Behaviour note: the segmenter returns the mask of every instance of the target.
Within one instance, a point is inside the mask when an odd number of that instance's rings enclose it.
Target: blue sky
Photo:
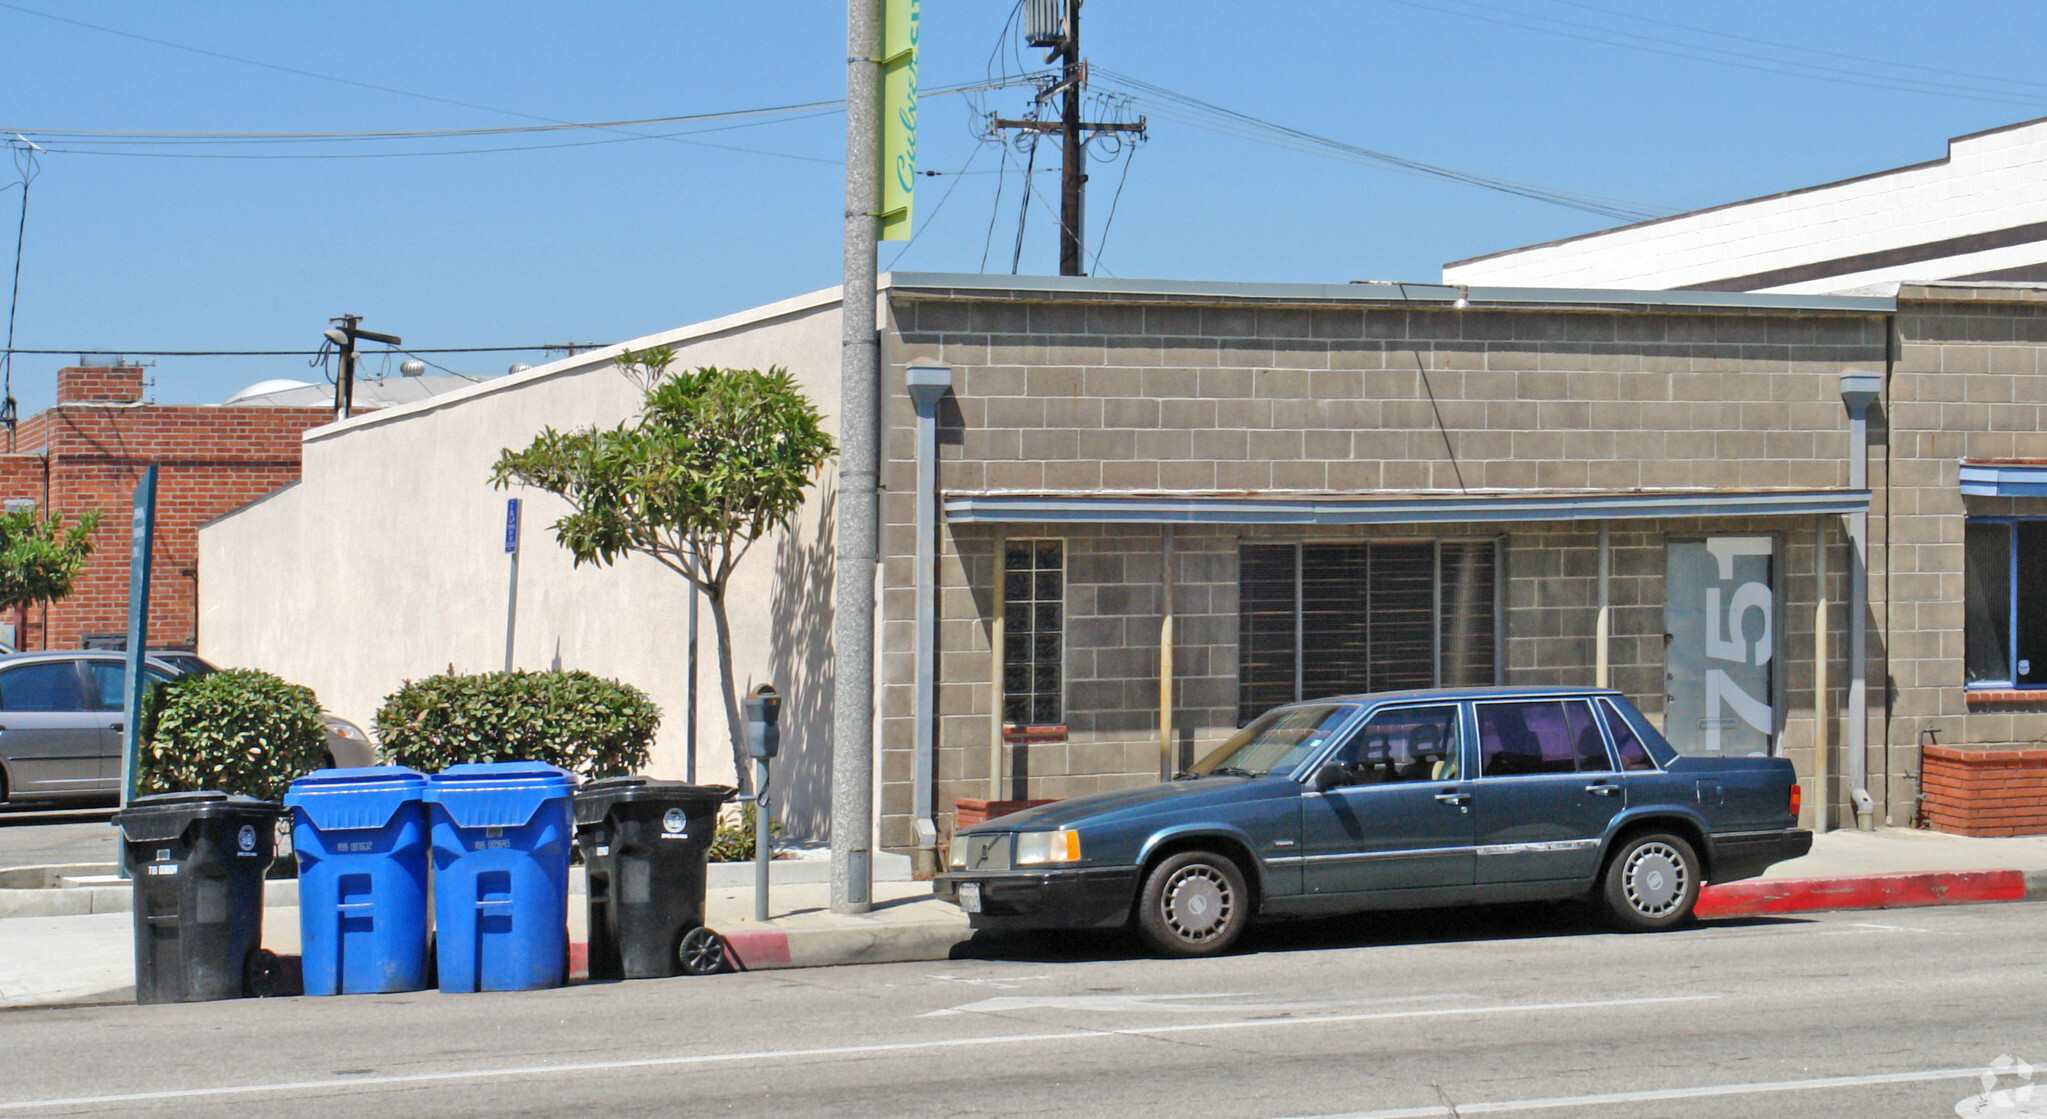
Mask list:
[[[2025,84],[2047,30],[2047,5],[1887,0],[1302,0],[1259,5],[1201,0],[1088,0],[1082,25],[1096,93],[1142,95],[1109,110],[1148,115],[1149,142],[1091,167],[1090,247],[1113,276],[1288,281],[1435,280],[1443,262],[1618,224],[1612,217],[1272,144],[1216,131],[1159,89],[1330,139],[1427,163],[1667,210],[1684,210],[1940,157],[1949,137],[2047,114],[2047,84]],[[49,137],[31,190],[15,346],[115,351],[314,348],[329,317],[347,311],[419,348],[619,341],[837,283],[843,118],[827,111],[665,141],[607,131],[318,144],[115,145]],[[463,129],[678,116],[835,100],[844,94],[844,6],[836,0],[467,5],[6,0],[0,7],[0,129],[277,133]],[[921,182],[918,241],[881,252],[906,270],[1012,270],[1024,156],[979,140],[975,113],[1022,114],[1030,93],[1019,87],[925,99],[920,134]],[[928,89],[1041,67],[1041,54],[1002,39],[1012,0],[925,3],[921,82]],[[257,379],[321,377],[299,357],[154,358],[155,398],[168,402],[219,401]],[[1044,144],[1017,271],[1055,272],[1056,149]],[[60,356],[16,355],[12,379],[24,416],[48,405]],[[394,153],[541,144],[544,150],[374,158],[193,158],[187,155]],[[30,15],[31,11],[355,83],[321,80]],[[534,354],[429,355],[455,371],[492,374]],[[0,192],[0,268],[11,264],[20,188]]]

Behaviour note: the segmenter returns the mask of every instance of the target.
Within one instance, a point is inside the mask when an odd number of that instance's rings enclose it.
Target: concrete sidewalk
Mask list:
[[[1891,828],[1873,833],[1841,832],[1817,837],[1810,856],[1776,866],[1763,879],[1708,888],[1698,911],[1708,918],[1863,908],[2047,899],[2047,837],[1979,839]],[[932,897],[929,884],[909,879],[907,859],[884,859],[878,862],[873,912],[858,916],[834,915],[829,908],[828,864],[815,860],[786,860],[773,863],[769,922],[754,922],[751,865],[714,865],[706,898],[706,924],[725,935],[740,966],[752,970],[844,964],[944,959],[973,934],[959,909]],[[132,1000],[132,925],[126,909],[127,887],[87,881],[70,887],[0,889],[0,1008]],[[296,882],[271,882],[266,892],[265,945],[285,956],[298,952]],[[581,971],[585,917],[578,870],[569,913],[574,971]],[[31,872],[0,870],[0,882],[23,883]]]

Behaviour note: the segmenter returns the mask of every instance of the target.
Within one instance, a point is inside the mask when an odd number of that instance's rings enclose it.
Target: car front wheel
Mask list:
[[[1645,833],[1627,839],[1610,861],[1604,878],[1603,894],[1607,911],[1623,930],[1644,932],[1661,931],[1676,927],[1690,918],[1702,885],[1698,860],[1690,844],[1680,837],[1663,833]]]
[[[1249,922],[1249,893],[1242,873],[1233,860],[1209,851],[1185,851],[1164,859],[1146,877],[1139,905],[1137,928],[1150,947],[1166,955],[1181,957],[1211,956],[1227,950],[1239,937]]]

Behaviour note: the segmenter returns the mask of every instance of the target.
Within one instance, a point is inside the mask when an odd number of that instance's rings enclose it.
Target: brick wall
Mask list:
[[[2047,749],[1961,749],[1929,745],[1922,750],[1926,817],[1931,826],[1942,831],[1971,836],[2047,835]]]
[[[87,634],[124,632],[127,624],[130,521],[134,490],[149,463],[159,466],[148,637],[151,644],[187,644],[197,640],[197,529],[200,524],[295,481],[299,477],[300,437],[305,430],[331,421],[330,410],[81,403],[140,397],[142,369],[73,368],[59,372],[61,404],[21,422],[12,454],[0,455],[0,499],[28,498],[72,520],[88,508],[102,511],[94,554],[65,600],[15,618],[21,648],[75,648]]]

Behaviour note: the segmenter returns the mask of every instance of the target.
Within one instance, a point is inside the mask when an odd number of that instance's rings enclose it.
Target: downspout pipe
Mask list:
[[[1874,804],[1867,787],[1867,701],[1868,515],[1866,508],[1847,515],[1850,542],[1849,680],[1845,718],[1848,786],[1858,830],[1874,830]],[[1840,394],[1850,418],[1849,489],[1868,492],[1868,408],[1880,398],[1882,377],[1872,373],[1847,373],[1840,377]]]
[[[937,407],[952,384],[952,369],[942,364],[913,361],[907,368],[906,385],[916,413],[915,450],[917,477],[915,500],[915,596],[913,817],[918,872],[935,873],[938,843],[934,806],[935,746],[935,656],[937,613],[936,574],[937,464]]]

